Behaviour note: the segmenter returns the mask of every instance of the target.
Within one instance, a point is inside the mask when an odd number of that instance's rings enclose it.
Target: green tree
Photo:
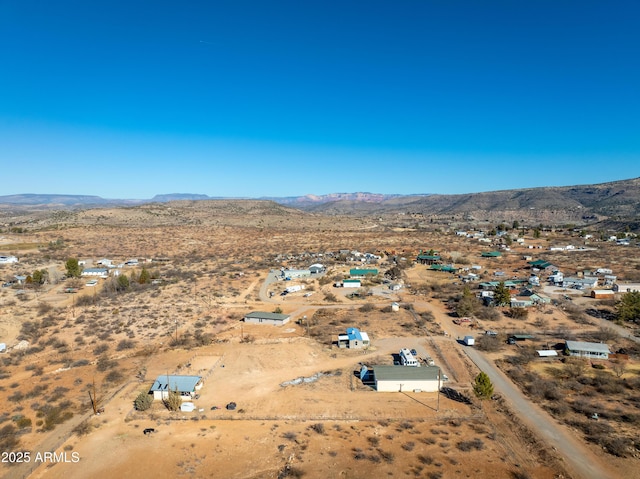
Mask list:
[[[141,411],[145,411],[149,409],[152,405],[154,400],[152,395],[145,391],[141,391],[138,395],[134,401],[134,406],[136,410]]]
[[[66,276],[72,278],[78,278],[81,276],[82,270],[81,266],[80,266],[77,258],[70,258],[66,261],[65,266],[66,272]]]
[[[125,291],[130,288],[130,283],[129,279],[126,275],[122,274],[117,277],[116,283],[116,287],[117,291]]]
[[[496,287],[494,294],[494,303],[498,306],[505,306],[511,304],[511,296],[509,288],[508,289],[503,281],[501,281]]]
[[[168,396],[164,399],[164,403],[167,408],[171,411],[178,411],[182,403],[182,399],[180,395],[177,390],[169,391]]]
[[[520,225],[519,221],[515,220],[514,220],[512,224],[512,228],[514,229],[518,229],[520,226]]]
[[[463,290],[462,296],[459,300],[456,306],[456,312],[459,317],[464,317],[473,315],[476,309],[479,305],[477,300],[473,294],[470,290],[468,286],[465,286]]]
[[[138,283],[141,284],[146,284],[150,282],[151,276],[148,270],[147,269],[143,267],[143,268],[138,279]]]
[[[475,377],[473,388],[474,392],[478,398],[482,399],[486,399],[490,398],[493,394],[494,388],[492,383],[490,379],[486,373],[481,372]]]
[[[38,284],[40,285],[44,284],[47,280],[49,275],[48,271],[43,269],[44,270],[35,270],[32,275],[32,279],[34,283],[34,284]]]
[[[541,230],[538,228],[534,228],[533,232],[533,236],[535,239],[539,239],[541,235]]]
[[[640,322],[640,292],[636,291],[624,293],[621,299],[616,305],[617,317],[617,321],[622,322],[629,321]]]

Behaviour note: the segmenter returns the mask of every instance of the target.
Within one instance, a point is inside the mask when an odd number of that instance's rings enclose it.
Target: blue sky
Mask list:
[[[3,173],[0,195],[26,193],[93,194],[108,198],[148,198],[160,193],[184,192],[233,197],[286,196],[364,191],[379,193],[460,193],[529,187],[598,183],[640,176],[640,3],[633,1],[395,1],[161,1],[111,2],[4,0],[0,4],[0,161]]]

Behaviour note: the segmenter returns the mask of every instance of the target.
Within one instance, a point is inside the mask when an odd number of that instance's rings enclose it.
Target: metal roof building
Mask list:
[[[202,378],[198,376],[168,375],[159,375],[150,390],[153,394],[155,399],[164,399],[168,397],[170,391],[177,391],[181,396],[183,400],[190,400],[194,396],[196,391],[202,388]]]
[[[372,366],[375,382],[376,390],[380,392],[392,392],[413,391],[434,392],[438,391],[442,380],[440,367],[409,367],[385,365],[376,365]]]
[[[575,341],[565,340],[566,346],[565,351],[568,355],[588,358],[593,359],[608,359],[610,352],[608,345],[603,343],[598,343]]]
[[[252,312],[245,315],[244,320],[245,323],[260,324],[269,324],[279,326],[286,324],[290,319],[290,315],[284,314],[265,312]]]

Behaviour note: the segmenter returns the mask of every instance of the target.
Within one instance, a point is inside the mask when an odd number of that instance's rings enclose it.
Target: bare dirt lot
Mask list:
[[[433,248],[462,265],[479,264],[487,281],[498,271],[527,276],[524,246],[499,258],[480,258],[486,248],[449,234],[401,228],[382,232],[370,222],[264,215],[241,227],[238,218],[208,216],[212,211],[200,211],[190,220],[159,206],[155,209],[98,210],[81,215],[82,229],[73,224],[10,237],[6,254],[20,253],[20,263],[0,268],[4,281],[47,267],[50,281],[41,287],[12,286],[1,290],[0,334],[11,350],[2,357],[0,389],[3,449],[37,452],[54,451],[69,459],[0,467],[5,477],[129,477],[147,472],[166,477],[260,478],[265,477],[571,477],[558,453],[547,447],[498,401],[477,401],[470,388],[478,370],[463,352],[457,337],[494,328],[501,334],[524,332],[537,335],[540,345],[561,342],[566,334],[588,334],[602,327],[600,320],[581,316],[560,304],[532,310],[525,319],[499,315],[474,321],[473,327],[453,325],[455,307],[448,300],[461,295],[463,285],[458,277],[411,264],[418,251]],[[390,364],[400,347],[416,348],[420,356],[431,356],[449,377],[449,385],[473,400],[467,405],[433,393],[377,393],[355,375],[361,364]],[[176,373],[203,376],[204,383],[192,413],[170,413],[159,401],[148,411],[134,411],[133,402],[140,391],[148,391],[156,376]],[[140,264],[121,269],[131,285],[120,289],[112,277],[89,289],[81,282],[78,293],[64,293],[71,283],[61,280],[68,257],[86,259],[89,267],[105,256],[119,263],[135,257]],[[362,262],[344,250],[376,253],[381,258],[373,265],[382,273],[400,264],[402,289],[392,292],[382,278],[367,278],[356,297],[332,286],[352,267],[362,267]],[[300,280],[309,296],[298,293],[280,297],[283,283],[272,283],[262,296],[261,288],[270,269],[301,268],[320,262],[328,268],[322,277]],[[338,349],[332,341],[352,325],[369,333],[373,343],[366,352]],[[254,310],[290,313],[292,321],[281,327],[243,324],[242,315]],[[637,478],[637,457],[613,458],[604,451],[591,448],[593,456],[612,465],[612,475]],[[556,254],[552,259],[566,269],[604,265],[602,254],[584,253],[584,257]],[[614,257],[611,261],[631,278],[638,264]],[[486,354],[493,359],[505,359],[515,348],[504,345]],[[104,413],[93,415],[89,393],[98,398]],[[144,268],[156,282],[138,283]],[[288,380],[313,377],[317,380],[284,386]],[[158,224],[132,227],[148,217]],[[628,347],[624,339],[616,336],[612,344]],[[20,243],[42,246],[18,251]],[[238,405],[233,412],[223,407],[231,401]],[[155,433],[144,435],[144,428],[155,428]],[[626,377],[635,379],[632,367]]]

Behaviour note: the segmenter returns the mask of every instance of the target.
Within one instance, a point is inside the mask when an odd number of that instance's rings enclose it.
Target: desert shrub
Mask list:
[[[109,383],[116,384],[123,381],[124,377],[123,373],[118,370],[111,370],[105,377],[105,382]]]
[[[475,312],[476,318],[480,320],[497,321],[501,318],[501,314],[499,310],[494,307],[489,307],[483,306],[478,308]]]
[[[289,431],[290,432],[285,432],[282,436],[283,438],[291,441],[295,441],[297,439],[297,435],[295,432]]]
[[[29,418],[24,416],[21,416],[16,422],[16,426],[20,429],[31,427],[33,421]]]
[[[456,444],[457,448],[461,451],[468,452],[474,449],[476,450],[480,450],[484,449],[484,444],[482,440],[478,438],[468,441],[461,441]]]
[[[309,427],[309,428],[319,434],[325,434],[325,428],[323,423],[316,423],[310,426]]]
[[[98,371],[103,372],[109,369],[110,369],[114,368],[117,364],[116,362],[109,359],[106,355],[102,355],[98,360],[96,366]]]
[[[389,451],[385,451],[381,449],[377,449],[377,451],[380,456],[385,462],[389,464],[393,463],[395,459],[395,455],[393,452]]]
[[[475,347],[480,350],[490,352],[500,351],[503,347],[503,342],[499,340],[497,336],[491,336],[486,334],[479,337],[475,342]]]
[[[178,411],[180,408],[182,403],[182,399],[180,395],[177,391],[169,391],[168,396],[163,400],[165,407],[171,411]]]
[[[373,311],[375,310],[375,306],[373,304],[369,303],[363,305],[357,310],[364,313]]]
[[[73,417],[73,412],[69,411],[64,408],[60,406],[47,406],[40,410],[44,413],[43,430],[50,431],[54,429],[58,425]]]
[[[380,442],[380,438],[376,436],[371,436],[373,437],[368,437],[367,440],[371,445],[371,446],[376,447],[378,446]]]
[[[17,436],[17,430],[14,424],[7,424],[0,429],[0,450],[5,451],[9,451],[16,448],[19,444],[19,440]]]
[[[305,474],[303,470],[294,466],[288,464],[278,473],[278,479],[294,478],[302,478]]]
[[[528,316],[529,311],[525,308],[515,307],[508,309],[505,313],[505,315],[513,319],[522,320],[526,320]]]
[[[138,395],[134,401],[134,406],[136,410],[141,411],[145,411],[149,409],[152,405],[154,400],[153,396],[147,392],[143,391],[138,394]]]
[[[122,339],[118,344],[116,348],[117,351],[120,351],[134,348],[136,343],[134,341],[126,339]]]
[[[415,447],[415,443],[411,441],[408,442],[403,444],[402,444],[401,448],[407,451],[412,451]]]
[[[93,426],[86,420],[83,421],[73,428],[73,432],[78,436],[81,437],[86,435],[90,433],[93,428]]]

